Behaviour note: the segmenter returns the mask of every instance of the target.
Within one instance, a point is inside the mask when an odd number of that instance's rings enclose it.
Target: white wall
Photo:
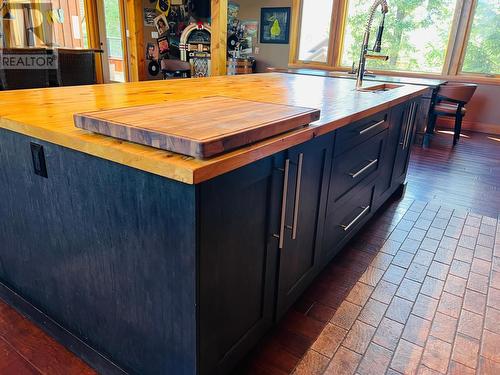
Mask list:
[[[240,14],[239,18],[242,20],[259,20],[259,37],[256,45],[260,50],[259,54],[255,55],[257,62],[257,72],[265,72],[267,67],[287,67],[289,54],[290,45],[276,44],[260,44],[260,23],[261,7],[292,7],[292,0],[235,0],[234,2],[240,5]]]

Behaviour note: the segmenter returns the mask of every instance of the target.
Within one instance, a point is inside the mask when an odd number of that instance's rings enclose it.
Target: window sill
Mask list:
[[[450,81],[491,85],[500,85],[500,76],[492,77],[487,77],[483,75],[466,74],[452,75],[445,75],[434,73],[420,73],[400,71],[388,71],[372,70],[368,69],[372,72],[378,75],[393,76],[420,78],[438,79]],[[287,64],[289,68],[293,68],[314,69],[330,71],[348,71],[351,69],[344,67],[335,67],[317,63],[299,62]]]

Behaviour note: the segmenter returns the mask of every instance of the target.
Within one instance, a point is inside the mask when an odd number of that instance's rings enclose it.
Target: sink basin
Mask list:
[[[389,91],[403,86],[401,85],[400,85],[384,83],[384,84],[375,85],[373,86],[363,87],[356,90],[363,92],[376,92]]]
[[[356,79],[356,73],[352,73],[345,71],[329,71],[328,74],[330,77],[341,78],[345,78]],[[376,75],[371,73],[365,73],[364,77],[368,77],[372,78],[377,76]]]

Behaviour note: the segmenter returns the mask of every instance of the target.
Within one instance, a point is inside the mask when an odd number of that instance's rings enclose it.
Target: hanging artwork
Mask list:
[[[156,9],[150,8],[144,8],[144,25],[147,26],[154,26],[154,20],[157,16]]]
[[[261,8],[261,18],[260,43],[289,44],[290,15],[290,7],[283,7],[279,8]]]
[[[233,20],[238,18],[239,15],[240,5],[237,4],[232,2],[229,2],[228,7],[228,24],[231,24]]]
[[[166,34],[169,29],[169,25],[166,18],[165,14],[160,14],[159,16],[154,19],[154,23],[158,32],[159,35],[162,36]]]
[[[169,46],[168,37],[166,36],[160,36],[157,40],[159,51],[160,54],[164,54],[168,52],[169,50]]]
[[[164,13],[167,17],[170,10],[170,0],[158,0],[156,8],[160,13]]]
[[[149,60],[158,60],[159,56],[158,50],[158,46],[154,43],[152,42],[148,42],[146,48],[146,59]]]

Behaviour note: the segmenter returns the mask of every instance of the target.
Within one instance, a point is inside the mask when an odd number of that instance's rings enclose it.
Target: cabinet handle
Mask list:
[[[410,116],[408,124],[407,139],[406,137],[405,148],[408,147],[411,139],[411,136],[413,128],[414,120],[416,112],[416,107],[417,107],[415,102],[412,102],[411,107]]]
[[[385,122],[385,119],[379,121],[372,125],[360,131],[359,130],[359,135],[361,135],[377,127]]]
[[[296,189],[295,194],[294,211],[293,215],[292,234],[292,239],[294,240],[296,239],[298,222],[298,217],[300,204],[301,184],[302,177],[303,157],[303,153],[300,153],[298,157],[298,167],[296,181]]]
[[[405,149],[405,146],[406,140],[409,124],[410,115],[411,109],[411,104],[408,113],[408,115],[405,120],[404,125],[404,131],[402,139],[403,140],[399,143],[403,150]]]
[[[279,234],[273,234],[274,237],[279,239],[279,249],[282,249],[284,244],[284,235],[286,215],[287,191],[288,191],[289,175],[290,159],[285,159],[284,175],[283,190],[282,199],[281,212],[280,223]]]
[[[361,219],[366,213],[370,208],[369,204],[368,206],[364,207],[360,207],[364,210],[354,218],[349,224],[345,225],[341,225],[344,231],[347,231]]]
[[[368,164],[356,172],[354,173],[349,173],[349,174],[353,179],[356,178],[378,162],[378,159],[373,159],[375,160],[369,160],[369,164]]]

